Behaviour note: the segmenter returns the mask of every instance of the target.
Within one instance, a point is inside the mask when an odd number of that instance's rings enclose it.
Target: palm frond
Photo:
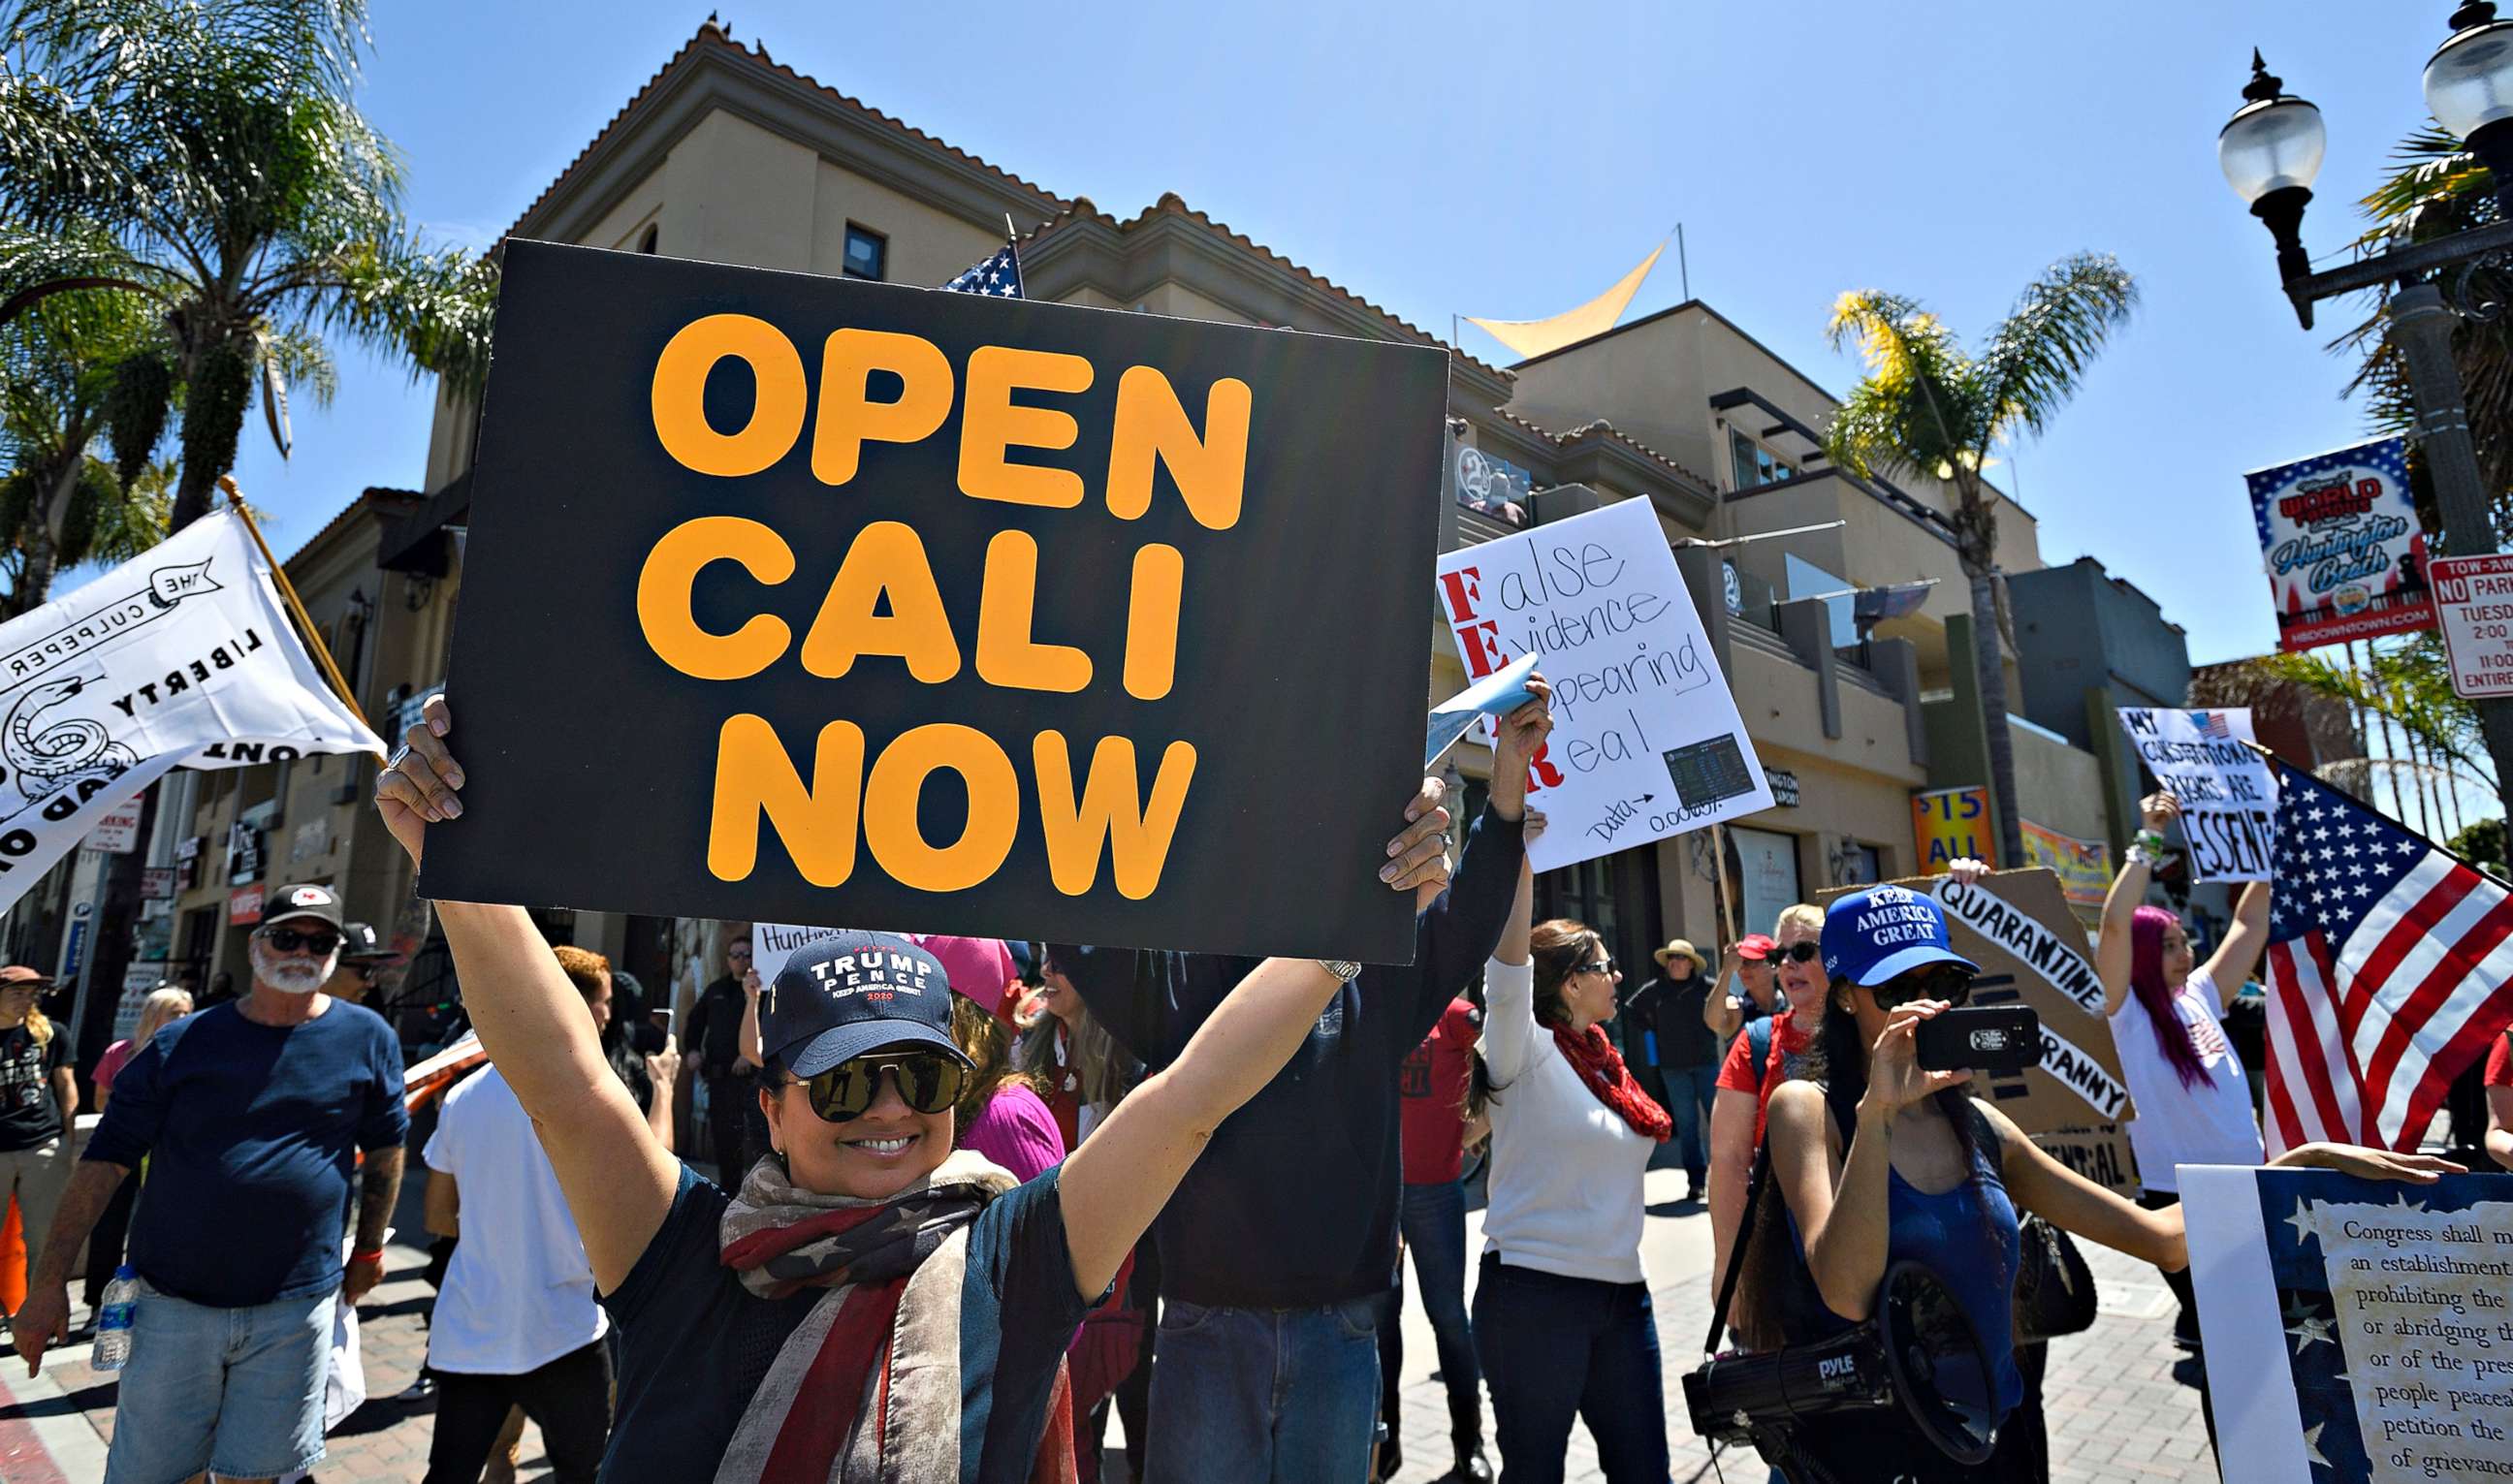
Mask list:
[[[2052,416],[2077,392],[2086,369],[2114,332],[2126,325],[2139,298],[2134,279],[2109,254],[2079,254],[2054,264],[2025,289],[2008,318],[1995,330],[1981,360],[1983,390],[1993,439],[2021,430],[2041,434]]]
[[[1931,472],[1961,463],[1963,454],[1985,442],[1972,386],[1976,370],[1943,323],[1913,298],[1861,289],[1841,294],[1826,330],[1829,342],[1837,349],[1855,341],[1868,373],[1850,393],[1827,434],[1827,454],[1836,464],[1856,474],[1902,468]]]

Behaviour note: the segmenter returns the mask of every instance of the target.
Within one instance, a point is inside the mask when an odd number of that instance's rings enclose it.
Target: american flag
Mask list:
[[[2454,1077],[2477,1059],[2513,1017],[2513,890],[2300,770],[2282,765],[2268,966],[2268,1144],[2273,1153],[2318,1139],[2413,1151]]]
[[[1009,244],[990,256],[969,268],[941,287],[942,291],[1019,298],[1024,297],[1016,246]]]
[[[2194,711],[2189,714],[2195,727],[2203,736],[2218,740],[2232,740],[2232,733],[2228,718],[2221,712]]]

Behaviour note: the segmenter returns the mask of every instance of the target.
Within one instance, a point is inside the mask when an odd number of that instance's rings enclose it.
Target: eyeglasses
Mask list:
[[[966,1087],[968,1070],[956,1060],[937,1052],[917,1051],[854,1058],[807,1079],[793,1079],[805,1086],[813,1112],[824,1121],[841,1124],[862,1115],[876,1100],[883,1072],[891,1072],[903,1101],[919,1113],[939,1113],[955,1106]]]
[[[1952,964],[1936,964],[1907,973],[1875,988],[1873,993],[1880,1007],[1888,1009],[1916,999],[1936,999],[1957,1007],[1967,1003],[1974,984],[1974,975]]]
[[[1792,962],[1805,963],[1815,959],[1821,954],[1818,940],[1802,940],[1782,949],[1775,950],[1778,956]]]
[[[277,951],[284,954],[303,950],[317,957],[329,955],[341,941],[339,934],[328,929],[302,931],[287,928],[263,929],[259,935]]]
[[[1603,957],[1598,959],[1576,965],[1572,970],[1573,975],[1589,974],[1609,974],[1615,969],[1614,960],[1610,957]]]

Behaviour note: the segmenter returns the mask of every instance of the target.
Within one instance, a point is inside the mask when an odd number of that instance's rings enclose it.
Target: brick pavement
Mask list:
[[[2102,1310],[2091,1332],[2054,1343],[2046,1393],[2055,1484],[2153,1484],[2155,1480],[2214,1480],[2194,1389],[2175,1377],[2187,1367],[2170,1342],[2171,1296],[2151,1268],[2089,1245]],[[361,1337],[371,1400],[332,1434],[330,1456],[314,1474],[321,1484],[398,1484],[422,1478],[433,1413],[432,1399],[404,1404],[394,1396],[417,1376],[425,1349],[424,1314],[433,1293],[421,1279],[424,1252],[398,1242],[388,1256],[386,1279],[362,1308]],[[1673,1172],[1653,1173],[1649,1248],[1664,1363],[1676,1481],[1720,1478],[1684,1419],[1679,1377],[1692,1365],[1713,1295],[1703,1257],[1705,1217],[1659,1188]],[[100,1440],[110,1440],[114,1384],[87,1366],[84,1343],[47,1361],[45,1398],[19,1381],[11,1407],[0,1409],[0,1460],[14,1440],[4,1420],[25,1416],[59,1427],[81,1416]],[[1401,1484],[1430,1484],[1450,1466],[1444,1392],[1431,1371],[1429,1335],[1409,1333]],[[1575,1428],[1567,1478],[1575,1484],[1603,1479],[1583,1429]],[[519,1480],[548,1478],[536,1429],[526,1429]],[[1760,1484],[1766,1472],[1751,1459],[1722,1458],[1726,1479]],[[47,1478],[20,1459],[0,1469],[9,1484]],[[97,1477],[92,1463],[60,1470],[72,1481]],[[57,1460],[72,1452],[54,1437],[50,1450]],[[1418,1306],[1408,1316],[1419,1329]]]

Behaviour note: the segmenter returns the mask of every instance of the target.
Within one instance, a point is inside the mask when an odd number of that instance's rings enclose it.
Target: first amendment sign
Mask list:
[[[461,822],[429,831],[421,889],[439,898],[1234,953],[1407,961],[1414,944],[1413,903],[1376,876],[1417,780],[1448,369],[1439,350],[512,241],[507,247],[448,691],[467,778]]]

